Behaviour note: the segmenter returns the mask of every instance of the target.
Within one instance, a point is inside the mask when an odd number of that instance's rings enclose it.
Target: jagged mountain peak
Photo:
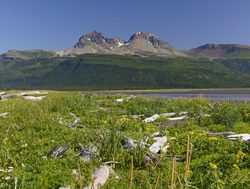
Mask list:
[[[98,53],[121,54],[139,54],[145,54],[150,53],[163,55],[168,56],[186,56],[183,52],[176,49],[159,37],[149,32],[135,32],[127,41],[123,39],[119,38],[107,38],[103,36],[100,32],[94,31],[82,36],[74,47],[74,49],[71,49],[69,53],[75,54],[92,53]]]
[[[156,38],[160,39],[161,38],[152,33],[148,32],[135,32],[130,38],[129,40],[132,40],[138,38],[143,38],[147,40],[149,40],[149,38]]]

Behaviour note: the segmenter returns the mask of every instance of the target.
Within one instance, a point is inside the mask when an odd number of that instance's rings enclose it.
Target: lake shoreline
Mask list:
[[[198,98],[205,98],[210,100],[219,101],[229,101],[242,102],[246,101],[249,102],[250,100],[250,88],[226,88],[224,89],[174,89],[152,90],[121,90],[113,91],[115,90],[109,91],[96,91],[88,92],[86,93],[94,94],[115,95],[131,95],[148,97],[153,98],[171,99],[180,98],[187,98],[191,99]]]
[[[191,94],[195,93],[206,94],[211,94],[215,93],[220,94],[250,94],[250,88],[211,88],[209,89],[155,89],[137,90],[116,90],[90,91],[83,91],[83,93],[87,93],[106,94],[156,94],[154,93],[160,94],[171,93],[169,94],[176,93]]]

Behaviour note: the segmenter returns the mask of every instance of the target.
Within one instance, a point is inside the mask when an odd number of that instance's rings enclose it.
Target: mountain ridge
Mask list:
[[[195,58],[218,59],[231,58],[236,57],[238,58],[243,57],[250,58],[250,46],[246,45],[236,44],[207,44],[188,50],[182,50],[178,49],[171,45],[166,41],[162,39],[158,36],[152,33],[148,32],[134,32],[128,40],[120,38],[108,38],[98,31],[94,30],[94,31],[81,36],[78,40],[73,47],[65,50],[52,50],[54,51],[46,50],[10,50],[0,55],[2,58],[17,59],[21,59],[44,58],[49,57],[64,56],[68,57],[73,56],[77,56],[83,54],[90,54],[94,53],[99,54],[131,55],[142,56],[148,56],[152,55],[156,56],[173,57],[188,57]]]

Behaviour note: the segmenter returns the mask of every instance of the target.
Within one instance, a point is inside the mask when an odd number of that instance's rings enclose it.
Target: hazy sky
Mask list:
[[[208,43],[237,43],[250,45],[250,0],[0,0],[0,18],[1,22],[0,33],[0,53],[10,49],[64,49],[72,47],[77,41],[81,35],[94,30],[100,31],[104,36],[111,37],[120,37],[128,39],[133,32],[140,31],[146,31],[154,33],[167,41],[174,46],[181,49],[190,49]]]

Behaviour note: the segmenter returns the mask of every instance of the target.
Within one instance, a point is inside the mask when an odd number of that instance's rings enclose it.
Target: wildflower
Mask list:
[[[213,163],[209,163],[211,169],[215,170],[219,168],[218,167],[217,165]]]
[[[108,123],[107,120],[103,120],[102,123],[105,125]]]
[[[208,137],[209,142],[210,141],[214,141],[219,140],[215,137]]]
[[[245,156],[246,156],[245,152],[244,154],[241,150],[237,152],[236,157],[239,159],[244,157]]]
[[[206,134],[204,133],[199,133],[198,136],[206,136]]]
[[[167,139],[171,141],[172,140],[176,140],[176,137],[170,137]]]
[[[237,170],[241,170],[240,169],[237,164],[233,164],[233,168],[234,166]]]
[[[219,179],[217,181],[218,184],[224,185],[225,183],[223,180]]]

